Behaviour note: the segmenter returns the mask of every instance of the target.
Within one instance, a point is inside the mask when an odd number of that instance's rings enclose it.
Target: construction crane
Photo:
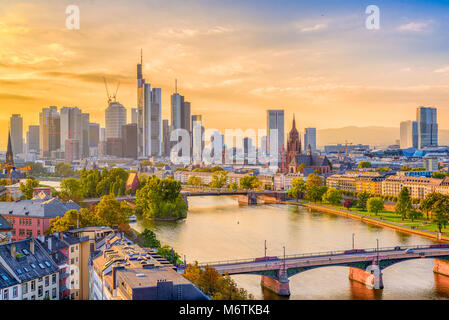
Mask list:
[[[104,82],[107,95],[108,100],[108,104],[112,102],[112,101],[116,102],[117,93],[120,85],[120,81],[119,80],[114,94],[112,96],[109,92],[107,84],[107,81],[105,77],[103,77]]]

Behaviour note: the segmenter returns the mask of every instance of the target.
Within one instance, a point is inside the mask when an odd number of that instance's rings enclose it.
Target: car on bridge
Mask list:
[[[414,253],[414,249],[410,248],[408,249],[406,249],[405,252],[407,254]]]
[[[351,254],[359,253],[363,253],[367,252],[363,249],[352,249],[350,250],[346,250],[345,249],[344,254]]]
[[[255,260],[255,262],[266,261],[278,260],[280,259],[276,256],[267,256],[265,257],[255,258],[254,262]]]

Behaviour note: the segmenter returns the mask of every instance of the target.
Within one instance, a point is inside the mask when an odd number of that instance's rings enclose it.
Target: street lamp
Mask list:
[[[354,245],[355,241],[354,242],[355,238],[355,233],[352,233],[352,249],[354,250],[355,249]]]
[[[264,250],[264,256],[266,259],[266,254],[267,248],[266,241],[265,239]]]

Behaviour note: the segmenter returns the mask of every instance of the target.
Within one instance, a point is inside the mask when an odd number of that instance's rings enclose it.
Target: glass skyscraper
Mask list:
[[[433,147],[438,146],[438,131],[437,116],[437,112],[436,108],[426,107],[418,107],[417,110],[418,135],[418,146],[420,149],[426,147]]]

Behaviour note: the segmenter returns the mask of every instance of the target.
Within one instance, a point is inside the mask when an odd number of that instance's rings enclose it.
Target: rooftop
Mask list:
[[[73,201],[63,202],[57,198],[52,198],[50,199],[41,199],[25,200],[21,200],[14,202],[0,202],[0,215],[26,216],[27,217],[52,218],[59,216],[63,216],[67,211],[72,209],[79,210],[81,207]]]

